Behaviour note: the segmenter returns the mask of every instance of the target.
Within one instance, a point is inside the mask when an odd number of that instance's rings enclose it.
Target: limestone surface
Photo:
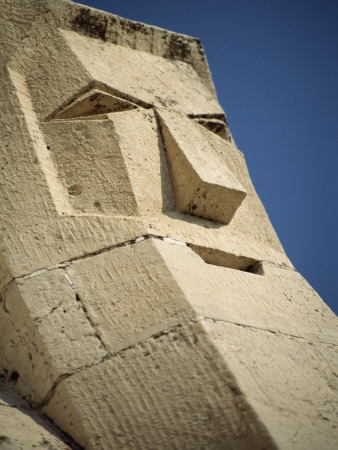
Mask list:
[[[11,382],[7,383],[0,379],[0,448],[3,450],[62,450],[79,449],[79,446],[75,445],[68,437],[63,434],[45,417],[40,413],[32,409],[13,389],[13,373],[9,375]],[[1,378],[5,378],[5,374],[1,373]]]
[[[218,103],[203,49],[197,39],[134,22],[64,0],[0,0],[0,82],[1,86],[0,131],[0,372],[15,390],[25,407],[0,403],[0,416],[5,431],[0,431],[0,448],[43,448],[44,438],[52,448],[119,449],[282,449],[313,450],[337,448],[337,318],[294,268],[286,255],[251,182],[243,156],[231,136],[225,114]],[[49,427],[47,416],[64,434]]]

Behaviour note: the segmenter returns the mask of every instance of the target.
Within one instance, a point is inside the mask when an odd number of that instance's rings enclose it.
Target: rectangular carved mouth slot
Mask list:
[[[237,255],[229,253],[215,249],[204,247],[192,244],[188,244],[190,248],[204,260],[208,264],[239,270],[259,275],[263,275],[262,263],[254,259],[245,256]]]

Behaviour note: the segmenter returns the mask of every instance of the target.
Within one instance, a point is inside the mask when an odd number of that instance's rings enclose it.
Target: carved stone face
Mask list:
[[[62,67],[67,66],[67,73],[76,74],[76,80],[62,92],[54,92],[63,88],[63,76],[57,77],[58,68],[49,63],[39,78],[34,70],[31,80],[32,60],[24,74],[30,89],[33,107],[37,111],[44,140],[54,166],[54,171],[63,189],[64,198],[60,199],[60,193],[52,192],[56,208],[61,215],[151,216],[176,211],[228,224],[245,197],[246,191],[224,161],[222,147],[231,139],[223,112],[217,102],[201,81],[192,67],[183,62],[169,60],[142,52],[88,38],[69,31],[59,31],[58,36],[62,45],[57,44],[58,57],[57,64]],[[212,149],[212,138],[216,148]]]
[[[281,263],[287,261],[268,219],[252,187],[242,155],[233,143],[224,114],[213,93],[190,64],[84,36],[73,31],[60,29],[46,35],[34,53],[20,53],[11,61],[10,70],[34,143],[52,206],[62,227],[81,228],[83,223],[88,222],[99,228],[116,226],[123,235],[126,222],[133,222],[133,237],[149,234],[169,237],[187,243],[208,262],[243,269],[253,265],[256,261],[277,258]],[[130,235],[117,237],[116,242],[130,239]],[[247,245],[248,236],[253,245]]]
[[[104,47],[96,40],[86,38],[67,31],[63,35],[69,47],[83,64],[82,70],[91,74],[93,80],[83,87],[47,118],[43,126],[44,133],[55,158],[57,168],[68,195],[69,208],[73,214],[101,214],[114,216],[150,216],[177,211],[225,223],[229,223],[246,194],[238,181],[215,150],[211,149],[207,138],[200,129],[203,125],[223,134],[223,138],[230,138],[224,116],[218,105],[205,88],[192,68],[181,62],[173,62],[155,56],[108,44]]]
[[[194,39],[109,16],[62,0],[50,3],[13,54],[0,79],[4,103],[0,112],[2,153],[0,186],[3,200],[1,204],[0,293],[0,366],[13,376],[18,391],[47,414],[85,448],[154,448],[201,448],[273,448],[298,439],[299,447],[322,446],[329,433],[324,424],[320,435],[313,426],[321,407],[333,397],[327,382],[329,369],[312,369],[323,366],[317,344],[334,341],[328,325],[334,318],[289,262],[250,181],[243,156],[236,147],[229,132],[224,113],[217,102],[202,49]],[[294,391],[301,400],[311,398],[312,413],[294,398]],[[311,362],[309,371],[303,364],[305,352]],[[294,425],[294,417],[304,418],[304,423]],[[322,399],[314,395],[320,384]],[[304,353],[306,339],[311,343]]]

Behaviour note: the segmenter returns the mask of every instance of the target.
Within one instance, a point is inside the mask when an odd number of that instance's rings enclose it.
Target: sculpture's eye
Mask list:
[[[225,137],[226,131],[226,125],[222,120],[216,119],[195,119],[198,123],[202,125],[210,131],[222,137]]]
[[[138,105],[124,99],[119,98],[97,89],[92,89],[91,91],[86,93],[72,101],[69,105],[58,112],[51,118],[55,120],[60,119],[85,118],[89,117],[102,115],[115,112],[118,112],[135,109]]]
[[[213,116],[209,115],[189,116],[189,117],[215,134],[226,140],[231,141],[231,134],[230,134],[227,122],[225,115],[220,115],[218,114]]]

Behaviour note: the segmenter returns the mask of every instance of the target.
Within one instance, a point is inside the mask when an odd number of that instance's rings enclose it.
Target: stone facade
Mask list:
[[[1,1],[1,141],[0,364],[4,393],[12,386],[25,403],[25,409],[5,399],[0,403],[0,414],[4,417],[0,443],[5,448],[45,448],[44,440],[58,449],[81,446],[87,449],[225,449],[334,449],[337,444],[335,405],[337,370],[335,359],[337,318],[295,269],[287,258],[249,178],[243,155],[236,147],[215,94],[203,49],[196,39],[121,18],[63,0]],[[44,414],[75,442],[56,431],[41,416],[38,422],[30,419],[39,412]],[[14,426],[19,416],[29,431],[29,439]]]

